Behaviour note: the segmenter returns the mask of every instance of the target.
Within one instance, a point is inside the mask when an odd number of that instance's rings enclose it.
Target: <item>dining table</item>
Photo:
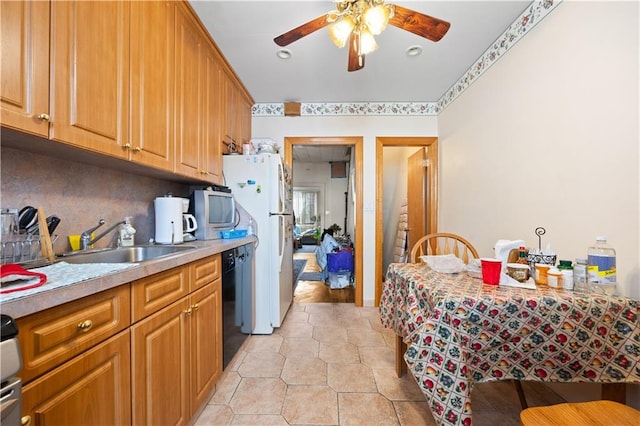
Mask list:
[[[413,376],[424,394],[434,419],[438,425],[472,425],[471,395],[474,384],[503,380],[604,383],[602,399],[625,400],[625,383],[640,384],[640,301],[621,296],[578,292],[545,286],[534,285],[528,287],[483,284],[483,280],[466,272],[452,273],[437,272],[424,263],[393,263],[388,266],[379,308],[382,325],[395,331],[399,346],[407,349],[395,352],[404,358],[400,361]]]

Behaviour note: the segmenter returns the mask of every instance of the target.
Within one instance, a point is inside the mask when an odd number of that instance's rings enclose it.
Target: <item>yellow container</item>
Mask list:
[[[69,235],[68,238],[69,243],[72,250],[73,251],[81,250],[80,249],[80,236],[82,235],[77,234],[75,235]],[[91,235],[91,239],[95,238],[95,234],[93,232]],[[93,248],[92,244],[89,248]]]

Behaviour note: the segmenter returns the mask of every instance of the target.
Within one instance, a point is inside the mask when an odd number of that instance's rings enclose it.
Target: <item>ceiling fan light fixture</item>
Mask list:
[[[377,35],[384,31],[388,23],[391,13],[391,9],[388,5],[380,4],[382,5],[373,6],[366,9],[362,15],[362,19],[372,34]]]
[[[355,27],[355,23],[350,16],[344,16],[329,26],[329,33],[330,37],[334,44],[340,48],[345,46],[349,38],[349,36]]]
[[[378,47],[373,35],[367,28],[363,28],[365,29],[360,30],[359,34],[360,40],[360,48],[359,55],[366,55],[376,50]]]

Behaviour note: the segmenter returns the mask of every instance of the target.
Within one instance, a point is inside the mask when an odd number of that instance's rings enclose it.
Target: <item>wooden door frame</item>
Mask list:
[[[412,147],[427,147],[427,161],[429,162],[428,173],[428,209],[427,232],[437,232],[438,218],[438,137],[376,137],[376,240],[375,245],[376,249],[375,260],[375,306],[379,306],[380,298],[382,294],[383,264],[383,184],[383,147],[401,147],[405,146]]]
[[[284,162],[292,171],[293,161],[293,145],[338,145],[353,146],[355,153],[355,187],[356,205],[355,210],[356,214],[354,230],[355,234],[354,248],[355,252],[354,263],[355,290],[354,299],[354,305],[357,307],[363,307],[363,264],[362,260],[363,256],[363,137],[284,137]]]

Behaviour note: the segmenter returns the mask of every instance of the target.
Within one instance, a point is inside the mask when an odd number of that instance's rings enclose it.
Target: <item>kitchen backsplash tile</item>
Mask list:
[[[146,244],[155,232],[155,216],[153,204],[155,197],[171,192],[176,196],[186,196],[190,193],[188,185],[60,159],[22,151],[18,149],[2,147],[0,177],[1,181],[0,204],[2,208],[21,208],[27,205],[37,207],[41,205],[47,215],[57,215],[62,220],[54,233],[60,236],[54,248],[57,254],[70,250],[67,235],[77,234],[97,224],[100,217],[106,220],[101,229],[105,230],[112,224],[123,219],[127,216],[132,216],[136,231],[135,244]],[[96,247],[106,247],[113,241],[116,231],[97,242]]]

